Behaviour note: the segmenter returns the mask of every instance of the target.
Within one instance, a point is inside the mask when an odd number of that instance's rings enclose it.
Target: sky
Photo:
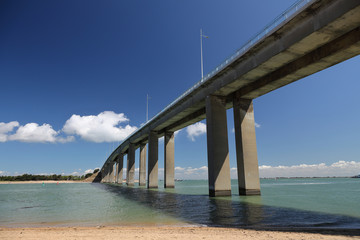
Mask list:
[[[296,1],[285,0],[269,1],[255,0],[251,1],[173,0],[138,1],[112,0],[59,0],[47,1],[3,0],[0,4],[0,175],[37,174],[84,174],[102,166],[109,154],[133,131],[139,128],[146,120],[146,99],[149,94],[149,118],[155,115],[193,85],[201,79],[200,56],[200,28],[209,38],[203,39],[204,74],[208,73]],[[359,91],[360,57],[356,57],[255,99],[254,106],[260,177],[299,176],[349,176],[360,174],[360,108],[356,106],[360,101]],[[186,179],[207,179],[206,119],[178,132],[175,138],[175,177]],[[231,177],[236,178],[236,159],[233,114],[231,108],[227,113],[230,157]],[[163,140],[159,141],[159,178],[163,178]],[[138,165],[139,149],[136,153],[136,169]]]

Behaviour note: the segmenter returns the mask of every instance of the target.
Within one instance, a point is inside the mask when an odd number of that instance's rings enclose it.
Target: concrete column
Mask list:
[[[106,173],[105,178],[105,182],[108,183],[109,181],[109,171],[110,173],[109,169],[109,165],[107,163],[105,170],[105,175]]]
[[[174,183],[174,132],[167,132],[166,130],[164,138],[164,187],[167,188],[174,188],[175,184]]]
[[[114,174],[114,163],[110,163],[109,168],[109,178],[108,182],[111,183],[113,183],[115,179]]]
[[[117,160],[117,170],[116,183],[121,184],[123,183],[123,154],[119,154]]]
[[[105,166],[103,166],[103,168],[101,170],[101,182],[100,180],[101,183],[105,182],[105,178],[106,174],[105,171]]]
[[[117,161],[117,159],[116,157],[115,164],[115,171],[114,169],[115,173],[114,175],[115,175],[114,183],[119,183],[117,182],[118,176],[118,171],[119,165]]]
[[[236,148],[237,162],[238,180],[239,192],[240,195],[260,195],[260,185],[258,164],[256,143],[255,126],[253,107],[252,100],[242,99],[235,97],[233,103],[234,118],[235,132]]]
[[[113,169],[113,176],[111,181],[113,182],[111,183],[115,183],[116,181],[117,176],[117,172],[116,167],[117,169],[117,164],[114,160]]]
[[[147,187],[150,188],[158,188],[158,137],[156,132],[152,131],[151,130],[149,134],[148,145],[149,149],[148,150],[148,180]]]
[[[128,186],[134,186],[135,167],[135,147],[133,143],[131,143],[129,144],[128,157],[127,174],[127,178],[126,182]]]
[[[128,176],[129,164],[129,155],[127,150],[127,158],[126,163],[127,161],[126,165],[127,169],[126,167],[126,179],[125,179],[127,184],[128,180]]]
[[[145,186],[146,184],[146,150],[147,152],[146,144],[141,144],[140,146],[139,163],[139,186]]]
[[[207,132],[207,140],[208,162],[209,193],[210,196],[231,196],[231,191],[230,166],[229,161],[228,138],[226,112],[225,101],[216,96],[211,95],[206,97],[206,110]]]

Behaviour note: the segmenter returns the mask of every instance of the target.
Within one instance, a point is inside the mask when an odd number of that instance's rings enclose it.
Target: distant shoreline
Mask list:
[[[41,183],[48,184],[55,184],[60,183],[58,184],[71,183],[89,183],[84,181],[65,180],[58,180],[60,181],[52,180],[42,180],[34,181],[36,180],[32,180],[30,181],[0,181],[0,184],[43,184]]]
[[[337,178],[353,178],[356,176],[329,176],[325,177],[263,177],[259,179],[320,179]]]
[[[60,183],[58,184],[71,183],[89,183],[89,181],[81,180],[58,180],[60,181],[54,180],[31,180],[27,181],[0,181],[0,184],[43,184],[41,183],[48,184],[55,184]],[[320,179],[339,178],[355,178],[353,177],[348,176],[338,177],[335,176],[331,177],[271,177],[259,178],[262,179],[271,180],[271,179],[275,180],[276,179]],[[177,180],[179,181],[183,181],[192,180],[190,179],[186,179],[182,180]],[[135,183],[138,183],[138,179],[134,180]],[[208,180],[206,179],[196,179],[199,180]],[[127,182],[123,179],[123,183]],[[235,180],[237,179],[233,179],[231,180]],[[159,180],[162,181],[164,180]]]

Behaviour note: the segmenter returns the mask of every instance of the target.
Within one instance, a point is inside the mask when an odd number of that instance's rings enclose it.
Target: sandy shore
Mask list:
[[[39,184],[46,183],[44,184],[55,183],[82,183],[82,181],[77,181],[65,180],[61,181],[51,180],[41,180],[39,181],[0,181],[0,184],[34,184],[34,183]]]
[[[317,240],[320,239],[329,240],[360,239],[360,236],[347,236],[342,233],[328,233],[326,232],[318,233],[265,231],[242,229],[203,227],[64,227],[54,228],[0,228],[0,239],[121,239],[168,239],[209,239],[213,240],[222,239],[242,239],[247,240],[274,239],[278,240],[287,239]]]

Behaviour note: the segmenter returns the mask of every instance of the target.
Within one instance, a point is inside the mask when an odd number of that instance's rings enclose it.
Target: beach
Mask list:
[[[251,240],[274,239],[278,240],[287,239],[301,239],[305,240],[320,239],[329,240],[356,239],[360,239],[360,236],[350,236],[354,234],[341,232],[336,233],[332,232],[309,232],[273,231],[269,231],[246,229],[223,228],[207,227],[170,227],[166,226],[162,227],[99,227],[62,227],[30,228],[0,228],[0,239],[112,239],[163,239],[210,239],[214,240],[221,239],[238,239]]]

